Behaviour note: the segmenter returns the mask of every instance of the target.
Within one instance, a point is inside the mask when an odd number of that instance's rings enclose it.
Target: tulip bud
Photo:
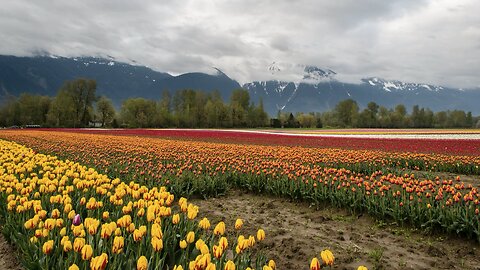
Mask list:
[[[81,224],[82,222],[82,220],[80,214],[76,214],[73,219],[73,225],[77,226]]]

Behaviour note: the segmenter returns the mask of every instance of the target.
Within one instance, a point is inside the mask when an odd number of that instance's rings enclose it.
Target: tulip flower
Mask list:
[[[191,231],[187,234],[186,239],[187,243],[193,243],[195,240],[195,233],[192,231]]]
[[[214,234],[217,235],[223,235],[225,232],[225,223],[222,221],[218,223],[214,229]]]
[[[243,220],[241,219],[237,219],[235,223],[235,229],[238,230],[242,228],[243,224]]]
[[[322,269],[320,267],[320,263],[316,257],[314,257],[311,262],[310,265],[310,270],[318,270]]]
[[[276,268],[276,264],[274,260],[269,260],[268,265],[272,270],[275,270]]]
[[[181,240],[179,244],[179,245],[181,249],[185,249],[187,246],[187,242],[185,240]]]
[[[123,251],[124,243],[124,238],[121,236],[115,236],[113,243],[112,250],[113,253],[118,254],[122,252]]]
[[[69,270],[79,270],[79,268],[76,264],[72,264],[68,269]]]
[[[326,265],[333,265],[335,259],[333,254],[330,250],[326,249],[327,250],[323,250],[320,255],[323,261]]]
[[[73,219],[72,224],[76,226],[79,226],[82,222],[82,220],[80,214],[76,214]]]
[[[158,252],[162,250],[163,248],[163,240],[160,238],[154,237],[151,239],[151,243],[153,250],[154,248],[154,251]]]
[[[265,231],[263,229],[259,229],[257,232],[257,240],[260,241],[261,241],[265,239]]]
[[[233,261],[230,260],[229,259],[225,265],[224,270],[235,270],[235,265]]]
[[[137,263],[137,270],[147,270],[148,268],[148,262],[146,257],[144,256],[142,256],[138,258]]]
[[[151,228],[151,234],[152,238],[162,238],[163,236],[162,229],[160,225],[156,223],[154,223]]]
[[[71,241],[68,240],[63,243],[63,248],[64,252],[68,252],[72,250],[73,246],[72,248],[72,244]]]
[[[368,270],[368,268],[364,266],[360,266],[356,269],[359,270]]]
[[[178,224],[180,220],[180,215],[178,214],[176,214],[172,216],[172,223],[176,225],[177,224]]]
[[[43,245],[42,250],[44,254],[48,254],[47,255],[51,253],[53,249],[54,241],[52,240],[50,240],[46,242]]]
[[[81,252],[81,256],[83,260],[90,260],[93,254],[93,249],[91,245],[86,244],[86,245],[83,246]]]
[[[203,229],[206,230],[208,230],[210,228],[210,224],[209,220],[205,217],[199,222],[198,226]]]
[[[105,269],[108,262],[108,256],[106,253],[102,253],[102,254],[91,259],[90,264],[90,266],[91,270],[101,270]]]
[[[85,244],[85,239],[83,238],[75,238],[73,246],[73,248],[75,252],[79,252],[80,253],[82,249]]]

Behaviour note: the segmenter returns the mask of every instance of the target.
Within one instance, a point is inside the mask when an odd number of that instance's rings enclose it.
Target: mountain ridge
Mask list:
[[[249,92],[252,101],[257,102],[262,99],[266,111],[273,117],[279,110],[295,112],[320,112],[333,109],[339,101],[350,98],[356,100],[360,107],[365,107],[368,102],[373,101],[381,105],[391,108],[398,104],[403,104],[409,108],[414,105],[430,108],[435,111],[462,109],[478,115],[480,111],[476,101],[480,100],[480,91],[458,89],[420,83],[408,83],[395,80],[387,80],[376,77],[366,77],[357,84],[338,81],[336,77],[337,73],[333,70],[310,65],[283,65],[273,62],[266,70],[272,73],[272,80],[246,82],[241,85],[218,68],[212,67],[216,74],[208,74],[200,72],[191,72],[174,76],[165,72],[160,72],[144,66],[119,62],[115,58],[81,57],[42,56],[22,57],[0,55],[0,99],[10,95],[18,96],[21,92],[29,92],[44,95],[54,96],[64,81],[81,77],[85,77],[97,80],[97,94],[109,96],[118,107],[126,98],[139,97],[159,100],[164,90],[173,92],[183,89],[203,90],[208,92],[218,90],[224,100],[229,100],[231,91],[242,87]],[[285,81],[275,79],[277,73],[298,71],[292,75],[297,80]]]

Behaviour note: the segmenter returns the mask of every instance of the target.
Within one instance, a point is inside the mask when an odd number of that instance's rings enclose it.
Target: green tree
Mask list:
[[[75,113],[73,101],[70,94],[68,93],[66,89],[60,89],[56,96],[51,103],[47,116],[47,125],[51,126],[60,127],[71,127],[75,126],[74,120],[75,118]]]
[[[156,107],[156,103],[152,100],[141,98],[131,98],[126,100],[122,103],[121,112],[121,117],[125,125],[129,127],[136,128],[142,128],[149,127],[153,126],[155,117]]]
[[[93,112],[93,103],[96,99],[96,81],[88,79],[81,78],[74,80],[65,82],[61,89],[67,93],[72,101],[72,108],[74,112],[73,125],[74,127],[83,126],[87,126],[89,122],[92,118],[91,112]]]
[[[97,114],[98,114],[101,121],[103,128],[106,124],[110,125],[113,120],[115,116],[115,109],[111,100],[104,96],[101,96],[96,103],[96,108]]]
[[[359,108],[357,102],[352,99],[348,99],[346,100],[340,101],[336,106],[334,110],[335,114],[336,114],[340,124],[343,127],[352,127],[356,125],[356,122],[358,118],[358,112]]]

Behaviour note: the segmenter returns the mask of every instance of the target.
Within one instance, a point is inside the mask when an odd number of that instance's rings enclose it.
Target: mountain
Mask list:
[[[362,109],[371,101],[391,109],[398,104],[403,104],[409,109],[415,105],[429,108],[434,111],[459,109],[471,112],[476,115],[480,114],[480,107],[477,103],[480,99],[480,89],[472,90],[466,90],[450,88],[426,84],[408,83],[397,81],[390,81],[374,77],[362,79],[361,83],[357,84],[339,82],[335,77],[337,73],[329,69],[323,69],[312,66],[305,66],[302,74],[295,76],[301,79],[296,82],[290,82],[277,80],[261,81],[256,81],[244,84],[243,88],[248,90],[253,100],[258,101],[262,99],[265,109],[270,115],[274,115],[280,110],[292,112],[314,112],[332,110],[338,102],[350,98],[356,101]],[[273,69],[269,66],[268,71]]]
[[[54,96],[65,81],[81,77],[97,80],[97,94],[108,96],[118,108],[123,100],[133,97],[141,97],[159,100],[163,90],[174,91],[187,88],[191,89],[218,90],[224,98],[229,98],[232,89],[240,88],[239,84],[218,70],[212,75],[201,73],[189,73],[176,76],[161,72],[155,71],[147,67],[127,64],[110,59],[87,57],[69,58],[53,56],[19,57],[13,56],[0,56],[0,99],[10,95],[17,96],[23,92],[37,93],[43,95]]]
[[[0,56],[0,102],[9,95],[17,96],[23,92],[54,96],[65,81],[81,77],[95,79],[97,83],[97,94],[109,96],[118,108],[124,100],[131,97],[141,97],[158,100],[165,89],[172,92],[182,89],[198,89],[207,91],[218,90],[224,100],[228,101],[232,90],[242,87],[249,91],[252,101],[257,102],[262,98],[265,110],[273,117],[280,110],[292,112],[320,112],[333,109],[338,102],[350,98],[356,100],[360,107],[364,109],[370,100],[392,109],[396,104],[403,104],[409,109],[414,105],[430,108],[434,111],[459,109],[471,112],[475,115],[480,115],[480,107],[477,103],[480,99],[480,90],[464,90],[431,85],[387,80],[375,77],[367,77],[357,84],[340,82],[336,77],[337,73],[330,69],[304,65],[296,65],[274,62],[266,68],[272,80],[248,82],[242,86],[217,68],[210,74],[195,72],[173,76],[167,73],[153,70],[147,67],[118,62],[113,58],[101,58],[87,57],[69,58],[53,56],[19,57],[13,56]],[[276,77],[281,78],[289,77],[290,81],[275,80]]]

